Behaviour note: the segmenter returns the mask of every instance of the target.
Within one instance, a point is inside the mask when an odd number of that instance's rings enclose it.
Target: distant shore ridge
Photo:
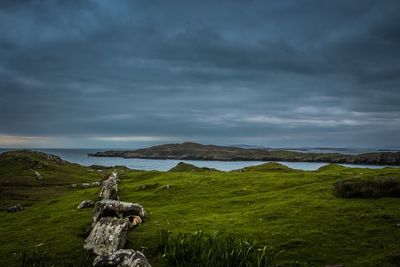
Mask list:
[[[275,150],[259,148],[248,148],[229,146],[206,145],[190,142],[176,144],[164,144],[136,150],[118,151],[112,150],[87,154],[90,156],[97,157],[115,157],[130,158],[153,159],[199,160],[236,161],[278,161],[301,162],[320,162],[345,164],[386,165],[400,165],[400,152],[378,152],[364,153],[356,155],[352,155],[336,153],[322,153],[300,152],[289,150]]]

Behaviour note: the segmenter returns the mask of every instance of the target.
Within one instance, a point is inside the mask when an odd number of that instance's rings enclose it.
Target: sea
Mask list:
[[[86,166],[94,165],[111,166],[125,166],[132,169],[143,170],[152,170],[165,171],[170,169],[180,162],[190,163],[199,167],[203,167],[214,168],[223,171],[228,171],[261,164],[266,162],[260,161],[231,161],[179,160],[172,160],[168,159],[164,160],[154,159],[144,159],[109,157],[91,157],[87,154],[111,149],[31,149],[34,150],[39,151],[59,156],[64,160]],[[294,169],[305,170],[315,170],[327,164],[328,163],[304,162],[278,162]],[[374,165],[366,165],[344,164],[340,164],[347,167],[362,168],[372,168],[374,169],[388,167],[392,167],[394,166]],[[14,150],[16,149],[0,149],[0,153],[7,151]],[[313,152],[326,152],[326,150],[315,150],[314,148]],[[338,154],[338,149],[334,151]],[[346,150],[346,154],[350,151]]]

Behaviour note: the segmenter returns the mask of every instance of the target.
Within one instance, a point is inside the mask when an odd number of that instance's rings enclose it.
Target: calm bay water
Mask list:
[[[166,171],[182,161],[188,163],[201,167],[206,167],[213,168],[224,171],[228,171],[245,167],[257,165],[264,163],[259,161],[233,161],[229,162],[225,161],[179,160],[163,160],[141,159],[130,159],[111,157],[88,157],[87,154],[103,150],[99,149],[35,149],[35,150],[60,156],[61,158],[70,162],[77,163],[85,166],[94,165],[112,166],[119,165],[126,166],[133,169]],[[315,170],[327,164],[325,163],[299,162],[279,162],[293,169],[310,170]],[[375,165],[360,165],[342,164],[343,166],[365,168],[382,168],[387,166]],[[10,150],[11,149],[0,149],[0,153]]]

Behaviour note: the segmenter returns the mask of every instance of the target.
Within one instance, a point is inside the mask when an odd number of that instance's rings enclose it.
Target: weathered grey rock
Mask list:
[[[101,185],[101,183],[99,182],[92,182],[91,185],[92,187],[96,187]]]
[[[73,188],[79,188],[77,187],[81,188],[86,189],[84,188],[97,187],[101,185],[101,183],[99,182],[90,182],[92,183],[87,183],[73,184],[69,185]]]
[[[91,232],[85,241],[84,247],[86,250],[90,250],[97,255],[103,255],[110,254],[114,253],[120,249],[122,249],[126,241],[126,237],[129,226],[128,220],[123,219],[108,217],[104,217],[99,220],[96,224]]]
[[[17,205],[9,207],[7,210],[8,213],[17,212],[22,211],[24,208],[19,204],[17,204]]]
[[[40,181],[44,179],[42,175],[37,171],[34,171],[34,173],[38,181],[39,180]]]
[[[119,182],[116,171],[115,173],[114,171],[109,177],[109,178],[103,181],[101,190],[100,195],[99,194],[100,199],[106,199],[119,200],[118,191],[118,182]]]
[[[165,185],[161,187],[160,186],[160,190],[167,190],[172,188],[172,186],[170,185]]]
[[[88,183],[81,183],[80,186],[82,188],[89,188],[90,186],[90,184]]]
[[[94,261],[93,266],[102,267],[110,266],[114,267],[151,267],[144,255],[140,252],[132,250],[122,250],[126,240],[128,229],[139,225],[145,215],[145,211],[141,205],[133,203],[119,201],[118,190],[118,181],[117,173],[113,172],[109,177],[101,183],[100,200],[96,204],[93,222],[94,227],[85,241],[84,248],[92,251],[98,256]],[[89,207],[93,205],[93,201],[85,200],[77,208]],[[87,185],[90,186],[96,186],[100,185],[99,183],[95,182]]]
[[[112,217],[125,218],[129,216],[139,216],[144,219],[145,215],[145,209],[140,205],[136,203],[125,202],[121,201],[113,200],[101,200],[96,203],[96,206],[93,219],[93,226],[101,217]]]
[[[77,208],[80,209],[84,209],[94,207],[94,203],[95,204],[92,200],[87,199],[85,200],[84,200],[79,204]]]
[[[131,249],[122,249],[110,255],[105,255],[96,257],[93,264],[94,267],[151,267],[146,258],[144,254],[138,251],[135,251]]]

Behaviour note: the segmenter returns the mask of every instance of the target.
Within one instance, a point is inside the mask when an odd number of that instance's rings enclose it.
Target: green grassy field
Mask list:
[[[130,232],[126,247],[142,250],[154,266],[166,266],[166,261],[158,250],[158,232],[163,229],[170,230],[172,237],[182,233],[192,233],[199,230],[209,234],[218,231],[221,236],[232,234],[238,239],[255,240],[259,246],[270,245],[281,251],[278,257],[278,266],[324,266],[328,264],[342,264],[346,266],[400,266],[400,197],[362,198],[339,198],[334,193],[334,186],[337,180],[355,179],[359,180],[384,179],[400,180],[400,169],[386,168],[377,170],[348,168],[332,165],[324,167],[317,171],[303,171],[293,170],[277,164],[266,164],[259,166],[228,172],[200,169],[183,165],[171,172],[137,171],[120,168],[120,200],[141,203],[149,214],[143,224]],[[91,222],[92,209],[78,210],[77,205],[84,199],[97,200],[99,188],[71,188],[69,184],[92,181],[99,181],[108,170],[101,171],[72,164],[47,160],[38,155],[26,152],[18,158],[14,155],[0,156],[0,203],[2,208],[18,203],[25,205],[25,210],[15,213],[1,212],[0,221],[1,242],[0,249],[0,266],[20,266],[22,252],[42,251],[54,254],[57,261],[72,264],[79,258],[89,257],[83,251],[83,242]],[[38,162],[48,162],[39,166],[39,171],[44,177],[44,181],[38,181],[33,174],[31,156]]]

